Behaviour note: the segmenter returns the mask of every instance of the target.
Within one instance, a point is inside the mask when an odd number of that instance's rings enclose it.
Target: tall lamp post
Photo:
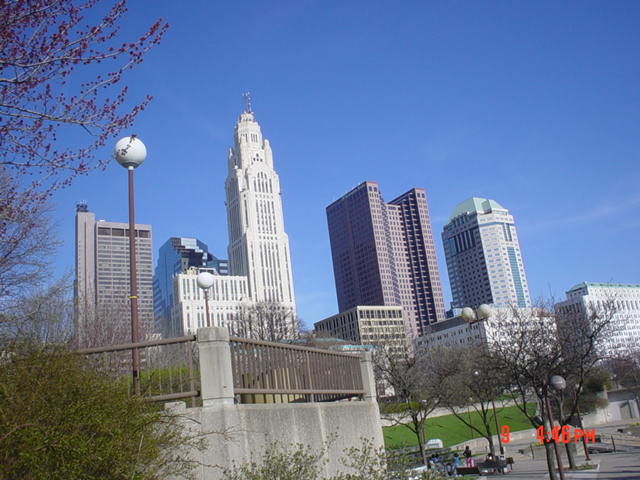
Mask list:
[[[490,317],[491,313],[491,307],[486,304],[482,304],[475,310],[469,307],[462,308],[460,315],[469,325],[476,322],[480,321],[485,320]],[[478,376],[480,372],[474,370],[474,375]],[[469,401],[472,401],[471,397]],[[470,434],[471,432],[471,426],[470,428]]]
[[[545,388],[545,403],[550,429],[553,430],[554,425],[554,421],[548,389],[550,386],[559,391],[563,390],[566,386],[566,382],[564,378],[558,375],[550,376],[550,378]],[[565,480],[564,471],[560,454],[557,442],[553,441],[554,449],[557,462],[558,470],[561,480]]]
[[[497,417],[496,407],[494,402],[493,395],[491,395],[491,401],[493,412],[496,431],[496,435],[498,439],[500,455],[503,456],[505,452],[500,433],[500,429]],[[478,369],[473,372],[476,378],[480,378],[479,377],[481,373]]]
[[[576,412],[578,416],[578,420],[580,429],[584,432],[584,427],[582,421],[581,413],[579,407],[579,397],[581,388],[580,384],[575,384],[576,394]],[[582,439],[583,447],[585,455],[585,460],[590,462],[591,458],[590,457],[586,440],[583,433]]]
[[[138,312],[136,261],[134,189],[134,169],[141,165],[145,160],[147,153],[144,143],[135,136],[121,138],[115,145],[114,154],[116,161],[128,170],[129,229],[129,249],[130,283],[131,331],[131,343],[138,343],[140,339]],[[132,348],[132,373],[135,393],[140,395],[140,357],[138,348]]]
[[[205,327],[210,327],[211,326],[209,310],[208,296],[208,292],[209,288],[213,285],[214,281],[214,277],[211,273],[207,272],[202,272],[197,275],[196,280],[198,287],[204,291],[205,305],[206,318]]]

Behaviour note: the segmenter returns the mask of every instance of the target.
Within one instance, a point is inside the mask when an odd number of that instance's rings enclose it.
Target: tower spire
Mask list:
[[[248,91],[242,94],[242,95],[244,99],[244,112],[247,113],[252,113],[252,100],[251,93],[252,92]]]

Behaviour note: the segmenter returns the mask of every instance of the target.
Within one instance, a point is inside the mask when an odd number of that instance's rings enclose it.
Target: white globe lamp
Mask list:
[[[471,323],[475,321],[476,319],[475,313],[472,308],[468,307],[464,307],[461,311],[460,315],[466,322]]]
[[[490,317],[491,315],[491,307],[486,304],[482,304],[478,307],[477,311],[477,315],[479,319],[486,319]]]
[[[197,275],[196,280],[198,287],[204,290],[208,289],[213,285],[214,281],[214,275],[208,272],[202,272]]]
[[[136,137],[127,136],[121,139],[116,144],[114,150],[114,155],[119,164],[128,169],[133,169],[141,165],[146,158],[147,152],[146,147],[142,141]]]

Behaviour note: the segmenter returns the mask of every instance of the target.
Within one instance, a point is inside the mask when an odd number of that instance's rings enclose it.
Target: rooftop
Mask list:
[[[583,282],[573,286],[573,287],[566,292],[567,293],[573,292],[579,290],[590,287],[618,288],[640,288],[640,284],[627,284],[613,283],[591,282]]]
[[[457,205],[453,210],[448,220],[449,221],[460,215],[472,213],[483,214],[489,213],[495,209],[507,210],[497,202],[495,200],[477,197],[472,197]]]

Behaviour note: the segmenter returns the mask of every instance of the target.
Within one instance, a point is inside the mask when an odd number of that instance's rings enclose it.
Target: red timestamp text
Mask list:
[[[596,440],[596,429],[586,430],[576,428],[571,431],[571,427],[567,425],[562,427],[554,426],[551,431],[545,431],[544,426],[541,426],[536,429],[536,438],[541,442],[547,442],[553,440],[560,443],[577,443],[580,441],[584,441],[588,443],[594,443]],[[508,425],[504,425],[501,429],[501,440],[503,444],[507,444],[511,441],[510,434],[510,428]]]
[[[578,428],[574,428],[572,433],[570,426],[566,425],[561,427],[555,426],[549,431],[545,431],[545,427],[541,426],[536,429],[536,438],[541,442],[553,440],[560,443],[577,443],[580,441],[584,441],[587,443],[592,443],[596,441],[596,433],[595,429],[585,430]]]

